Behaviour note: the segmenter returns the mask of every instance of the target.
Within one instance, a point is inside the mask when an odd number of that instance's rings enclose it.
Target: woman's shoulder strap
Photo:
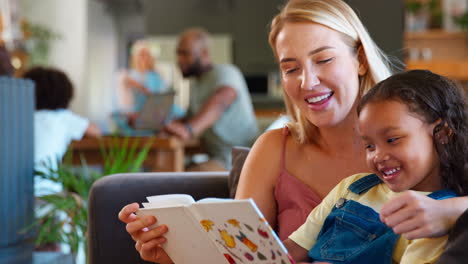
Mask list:
[[[282,130],[283,138],[282,148],[281,155],[281,172],[283,172],[285,170],[286,166],[286,145],[288,136],[290,133],[289,128],[286,126],[284,126]]]

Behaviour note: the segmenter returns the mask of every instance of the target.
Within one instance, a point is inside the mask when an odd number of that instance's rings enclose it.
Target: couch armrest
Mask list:
[[[445,250],[436,264],[446,264],[461,263],[465,263],[468,257],[467,244],[468,246],[468,210],[466,210],[459,218],[449,234],[449,239]]]
[[[146,196],[179,193],[192,195],[195,200],[207,197],[214,197],[225,198],[229,197],[228,183],[228,172],[186,172],[180,173],[134,173],[110,175],[98,180],[91,189],[89,198],[88,231],[88,264],[109,263],[117,264],[138,263],[147,263],[141,260],[134,247],[134,243],[130,236],[126,233],[125,224],[118,220],[118,213],[124,205],[134,202],[146,202]]]

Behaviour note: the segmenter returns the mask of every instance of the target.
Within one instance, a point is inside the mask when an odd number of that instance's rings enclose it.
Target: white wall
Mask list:
[[[112,78],[112,73],[115,69],[117,62],[117,34],[113,19],[106,11],[103,3],[95,0],[19,0],[20,12],[25,18],[33,23],[41,24],[61,36],[60,40],[53,41],[50,50],[50,65],[63,70],[70,76],[75,88],[75,96],[71,104],[71,109],[79,114],[89,118],[103,127],[107,125],[106,121],[107,115],[112,106],[110,93]]]
[[[19,0],[20,12],[30,22],[43,25],[54,32],[60,34],[60,40],[52,42],[50,49],[50,65],[57,67],[64,71],[69,75],[75,87],[75,96],[70,107],[79,114],[86,115],[88,106],[86,98],[89,97],[85,88],[85,62],[87,50],[87,36],[86,32],[87,28],[87,0]]]
[[[89,98],[88,116],[102,128],[106,130],[109,128],[109,117],[112,110],[112,106],[113,92],[115,84],[114,76],[117,69],[118,35],[115,23],[111,16],[105,9],[105,5],[101,2],[90,0],[88,3],[88,29],[87,48],[88,52],[86,60],[86,81]]]

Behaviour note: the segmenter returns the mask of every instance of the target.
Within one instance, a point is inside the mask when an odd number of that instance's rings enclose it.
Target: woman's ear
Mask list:
[[[359,65],[358,72],[359,76],[362,76],[366,74],[368,70],[368,63],[365,52],[363,48],[362,44],[358,46],[357,53],[357,57]]]

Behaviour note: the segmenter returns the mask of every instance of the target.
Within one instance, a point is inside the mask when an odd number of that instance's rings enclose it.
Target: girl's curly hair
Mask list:
[[[73,97],[73,86],[67,75],[63,72],[57,69],[45,67],[35,67],[24,73],[23,77],[32,80],[35,84],[36,110],[48,109],[49,110],[64,109],[68,108],[69,103]]]
[[[418,114],[426,122],[430,124],[440,120],[439,124],[434,128],[433,135],[434,144],[440,159],[440,173],[443,187],[451,189],[460,194],[464,195],[468,194],[468,176],[467,170],[468,166],[467,162],[468,158],[468,115],[467,98],[464,90],[456,83],[442,76],[438,75],[426,70],[413,70],[394,75],[376,84],[368,93],[363,96],[358,105],[358,115],[365,105],[371,102],[383,100],[397,100],[407,105],[410,111]],[[443,137],[438,133],[443,133]],[[445,141],[440,139],[445,137]]]

